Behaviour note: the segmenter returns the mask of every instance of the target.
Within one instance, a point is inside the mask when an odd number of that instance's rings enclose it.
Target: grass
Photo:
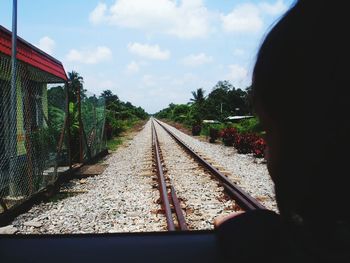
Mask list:
[[[146,122],[148,120],[140,120],[133,122],[130,127],[129,127],[123,132],[118,136],[115,137],[110,140],[107,141],[107,146],[108,150],[113,151],[117,150],[119,146],[123,144],[125,140],[126,140],[130,139],[130,135],[133,133],[140,131],[143,126]]]
[[[112,151],[115,151],[118,147],[120,145],[123,143],[123,137],[114,137],[116,138],[112,138],[112,139],[107,141],[107,148]]]

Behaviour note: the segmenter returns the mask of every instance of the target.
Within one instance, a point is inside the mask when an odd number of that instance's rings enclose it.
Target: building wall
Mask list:
[[[25,98],[23,92],[24,89],[34,88],[32,87],[26,87],[26,84],[30,82],[26,77],[21,67],[18,67],[16,85],[17,108],[16,115],[16,123],[17,145],[17,156],[26,154],[25,140],[24,117],[23,107]],[[0,54],[0,79],[6,82],[6,86],[0,87],[2,90],[2,109],[5,113],[7,121],[14,121],[10,119],[10,101],[11,77],[9,67],[10,62],[10,58]],[[42,122],[46,127],[47,125],[44,119],[44,116],[48,119],[48,106],[47,91],[47,87],[46,83],[38,83],[38,82],[34,85],[37,87],[42,88],[41,102],[44,115],[43,118]],[[4,135],[8,138],[9,131],[9,123],[6,123],[7,125]],[[8,140],[4,139],[6,140],[8,144]]]

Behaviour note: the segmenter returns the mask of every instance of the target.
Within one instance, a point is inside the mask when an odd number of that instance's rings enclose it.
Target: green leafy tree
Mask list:
[[[84,81],[82,76],[77,72],[75,71],[70,71],[72,72],[68,72],[68,83],[67,81],[69,97],[70,102],[76,103],[77,101],[77,94],[79,90],[80,92],[81,99],[85,98],[86,97],[85,92],[86,94],[86,90],[83,87],[83,85]]]
[[[205,117],[209,119],[214,119],[223,120],[229,116],[234,115],[246,115],[249,111],[249,107],[247,101],[247,92],[240,89],[236,89],[230,82],[226,81],[219,81],[208,96],[204,106],[205,110]]]
[[[192,96],[194,97],[189,100],[192,101],[191,112],[190,119],[186,120],[193,125],[197,125],[201,123],[203,119],[204,115],[205,97],[205,91],[201,88],[200,88],[195,91],[192,91]]]
[[[114,136],[118,136],[122,132],[139,120],[143,120],[148,118],[148,115],[143,108],[134,106],[131,102],[124,102],[120,100],[118,96],[114,94],[110,90],[106,90],[99,96],[105,98],[106,108],[106,126],[105,128],[107,132],[109,140]]]
[[[65,87],[61,86],[55,86],[57,87],[52,87],[49,89],[48,90],[47,97],[48,95],[48,104],[57,108],[60,108],[64,110],[66,106],[66,96]]]
[[[226,81],[218,81],[209,94],[205,97],[205,90],[201,88],[191,92],[192,96],[188,105],[184,104],[176,105],[172,103],[166,108],[156,113],[155,117],[178,121],[190,126],[193,125],[197,125],[202,123],[203,119],[211,119],[223,121],[229,116],[236,115],[251,115],[252,109],[249,98],[249,87],[246,91],[241,89],[236,89],[229,81],[225,80]]]
[[[200,88],[195,91],[190,92],[192,93],[193,98],[190,99],[190,101],[194,102],[194,103],[199,105],[203,104],[203,103],[205,100],[205,95],[204,97],[205,91],[201,88]]]
[[[113,94],[111,90],[106,90],[102,92],[101,97],[103,97],[105,100],[106,108],[107,108],[113,103],[120,103],[120,101],[117,95]]]
[[[172,111],[172,120],[181,122],[185,122],[184,121],[190,110],[190,109],[189,105],[183,104],[179,104],[175,106]]]

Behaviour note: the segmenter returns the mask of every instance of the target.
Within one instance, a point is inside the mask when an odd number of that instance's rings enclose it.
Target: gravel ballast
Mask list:
[[[175,189],[178,197],[181,201],[187,224],[190,230],[199,230],[214,229],[214,219],[220,216],[224,216],[234,212],[235,202],[224,194],[223,186],[219,186],[218,181],[213,178],[210,173],[206,171],[184,151],[164,129],[157,124],[155,124],[163,157],[163,161],[166,171],[166,175],[170,178],[171,182]]]
[[[41,203],[32,207],[30,211],[17,217],[11,224],[17,229],[17,233],[27,234],[32,233],[48,233],[52,234],[83,233],[139,232],[152,231],[166,231],[165,217],[157,211],[161,208],[158,203],[159,193],[157,189],[152,188],[152,177],[143,172],[147,163],[142,161],[147,159],[151,153],[151,129],[149,121],[143,130],[130,141],[126,143],[125,147],[121,147],[106,160],[108,166],[104,172],[100,175],[83,179],[85,181],[73,179],[65,189],[73,192],[77,190],[82,193],[54,202]]]
[[[99,175],[82,179],[74,179],[62,187],[61,191],[72,193],[64,197],[48,202],[42,202],[34,206],[27,212],[19,216],[8,226],[1,230],[6,233],[29,234],[56,234],[89,233],[138,232],[166,231],[166,222],[159,203],[159,192],[152,172],[151,135],[151,122],[149,121],[139,133],[134,136],[132,140],[126,142],[107,158],[104,163],[108,165],[105,171]],[[223,198],[222,191],[215,181],[209,177],[193,163],[180,162],[181,154],[161,147],[165,157],[164,162],[168,162],[166,169],[175,167],[177,176],[169,175],[174,182],[176,190],[183,201],[183,207],[190,219],[191,229],[211,229],[214,218],[219,214],[227,214],[231,212],[234,205],[232,201]],[[264,162],[250,155],[238,154],[234,148],[221,145],[204,142],[183,133],[170,126],[165,124],[190,146],[197,151],[206,155],[230,172],[229,178],[258,200],[269,209],[277,211],[274,195],[273,185]],[[186,181],[196,169],[196,176],[201,178],[198,183],[192,184]],[[207,190],[216,188],[215,197],[210,197]],[[161,139],[164,144],[165,132],[158,129]]]
[[[194,137],[188,135],[163,122],[160,122],[163,124],[178,136],[185,143],[196,151],[209,157],[217,164],[223,167],[231,173],[227,176],[231,181],[236,183],[243,189],[263,204],[267,208],[278,212],[277,205],[275,199],[274,188],[273,183],[268,172],[266,164],[261,158],[256,158],[249,154],[239,154],[234,147],[229,147],[216,143],[215,144],[201,141]]]

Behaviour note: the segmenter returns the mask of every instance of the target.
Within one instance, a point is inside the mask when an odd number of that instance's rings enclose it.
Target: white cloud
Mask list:
[[[258,4],[248,3],[237,5],[230,13],[225,15],[223,14],[220,15],[221,20],[224,31],[229,32],[235,32],[254,33],[258,32],[262,29],[264,24],[263,15],[269,15],[273,16],[281,14],[287,10],[287,7],[282,0],[278,0],[273,4],[263,2]]]
[[[134,61],[133,61],[129,63],[126,68],[126,72],[130,74],[132,74],[136,73],[140,70],[140,66],[139,63],[138,63]]]
[[[228,66],[229,70],[229,72],[226,77],[227,79],[231,81],[234,86],[237,86],[237,88],[245,88],[250,85],[250,81],[251,82],[248,76],[248,72],[246,68],[240,65],[236,64],[233,64]]]
[[[205,55],[207,54],[201,53],[196,55],[192,54],[186,57],[182,60],[184,65],[191,66],[197,66],[205,64],[212,62],[213,58],[210,56]]]
[[[53,54],[53,51],[56,44],[54,40],[47,36],[43,36],[39,41],[38,48],[42,50],[51,55]]]
[[[140,0],[116,0],[114,4],[107,10],[107,5],[99,3],[95,9],[90,14],[90,21],[94,24],[101,23],[105,23],[122,27],[140,29],[150,32],[155,32],[168,34],[183,38],[193,38],[206,36],[209,32],[209,23],[210,13],[204,5],[202,0],[183,0],[179,1],[169,0],[154,0],[150,1]]]
[[[170,51],[166,50],[161,50],[159,46],[157,45],[151,45],[136,43],[137,42],[133,43],[128,43],[128,48],[129,52],[145,58],[157,60],[165,60],[169,59],[170,55]]]
[[[105,14],[107,10],[107,5],[103,3],[98,3],[98,4],[94,10],[90,13],[89,17],[89,21],[93,24],[98,24],[104,21],[105,19]]]
[[[262,11],[267,14],[270,15],[278,15],[283,13],[287,10],[287,6],[286,5],[282,0],[278,0],[273,4],[265,3],[267,2],[262,3],[259,5]]]
[[[66,57],[67,61],[72,62],[78,62],[86,64],[95,64],[111,59],[112,55],[112,51],[107,47],[103,46],[98,46],[98,47],[92,50],[81,50],[71,49],[67,55]]]
[[[248,3],[249,4],[243,4],[236,7],[232,12],[227,15],[221,15],[221,19],[223,28],[226,32],[257,32],[261,30],[263,25],[263,22],[260,16],[260,10],[256,5]]]

